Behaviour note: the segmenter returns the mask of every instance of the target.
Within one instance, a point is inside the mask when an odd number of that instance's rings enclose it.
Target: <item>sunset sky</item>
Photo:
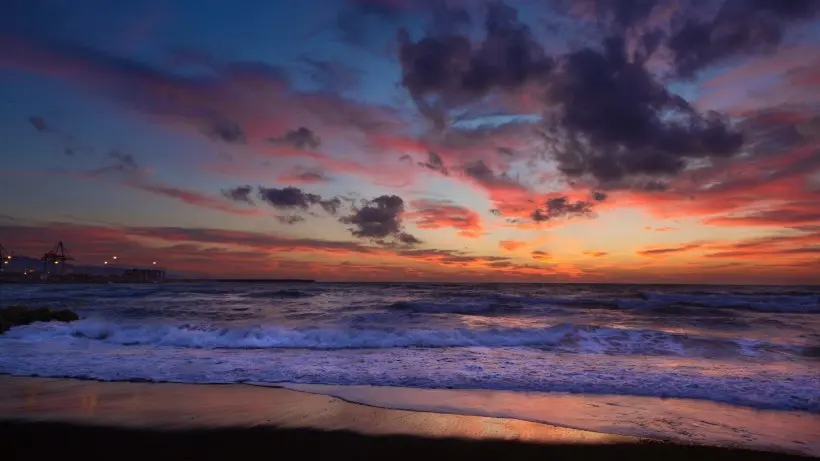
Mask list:
[[[289,1],[11,0],[0,20],[0,244],[16,254],[38,257],[62,239],[79,264],[100,264],[114,253],[135,266],[155,260],[176,273],[205,276],[304,277],[322,280],[785,283],[820,283],[820,0],[636,1],[303,0]]]

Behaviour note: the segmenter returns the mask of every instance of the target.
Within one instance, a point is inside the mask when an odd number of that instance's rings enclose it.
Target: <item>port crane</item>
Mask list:
[[[11,253],[8,251],[0,243],[0,272],[5,272],[5,266],[8,265],[12,257]]]
[[[58,271],[61,275],[64,271],[65,263],[70,260],[74,260],[66,250],[62,241],[60,241],[53,249],[44,255],[41,259],[43,263],[43,273],[46,274],[50,272],[48,267],[57,266],[54,271]]]

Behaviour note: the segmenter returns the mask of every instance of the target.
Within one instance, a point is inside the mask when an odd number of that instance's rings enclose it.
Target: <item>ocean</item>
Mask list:
[[[74,323],[42,323],[14,328],[0,336],[0,372],[14,375],[198,383],[269,383],[395,386],[440,389],[480,389],[700,399],[754,408],[820,413],[820,287],[767,287],[546,284],[289,284],[227,283],[172,283],[153,285],[87,285],[59,284],[0,285],[0,306],[22,305],[70,308],[82,316]]]

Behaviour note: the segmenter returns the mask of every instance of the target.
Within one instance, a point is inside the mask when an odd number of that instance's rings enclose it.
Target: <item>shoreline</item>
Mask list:
[[[268,426],[291,429],[313,429],[325,431],[349,431],[371,436],[386,435],[401,435],[427,437],[451,437],[477,439],[499,439],[543,442],[638,443],[649,439],[593,432],[513,419],[401,410],[350,402],[333,396],[287,389],[279,386],[262,386],[251,384],[201,384],[134,382],[111,382],[65,378],[23,377],[0,375],[0,387],[4,390],[5,398],[0,400],[0,421],[38,422],[96,425],[133,429],[196,430]]]
[[[556,392],[511,391],[482,389],[433,389],[359,385],[336,385],[280,383],[276,384],[248,383],[265,387],[276,387],[336,397],[348,402],[391,409],[474,416],[499,417],[582,430],[677,443],[692,443],[711,446],[740,446],[757,449],[795,452],[820,457],[820,414],[798,411],[766,410],[696,399]]]
[[[582,404],[600,408],[602,397],[581,395],[533,395],[494,391],[433,390],[360,386],[332,386],[279,384],[192,384],[133,382],[108,382],[62,378],[41,378],[0,375],[0,384],[7,398],[0,399],[0,433],[4,437],[16,433],[82,433],[90,437],[110,432],[111,437],[159,437],[163,434],[184,432],[205,438],[227,431],[235,437],[265,430],[268,438],[274,433],[311,439],[339,436],[366,445],[383,438],[408,438],[429,443],[493,443],[509,444],[523,450],[533,444],[540,447],[600,450],[603,446],[622,450],[669,450],[673,447],[704,450],[703,455],[735,456],[725,450],[747,450],[741,456],[774,455],[766,449],[820,457],[820,443],[789,446],[755,443],[742,433],[736,441],[685,440],[670,438],[663,442],[650,434],[618,435],[618,427],[596,431],[499,416],[480,416],[443,410],[437,398],[461,404],[471,399],[477,405],[521,408],[523,401],[532,408],[554,407],[557,412],[577,412]],[[414,401],[412,410],[388,408],[391,401],[406,409]],[[428,402],[428,408],[418,408],[419,398]],[[671,451],[661,456],[673,456],[685,452]],[[521,398],[516,402],[507,393]],[[703,456],[687,452],[689,457]],[[563,406],[554,406],[563,399]]]

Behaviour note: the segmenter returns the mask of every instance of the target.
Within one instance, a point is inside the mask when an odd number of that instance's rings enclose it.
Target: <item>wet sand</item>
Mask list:
[[[712,459],[791,459],[787,455],[739,449],[660,443],[646,439],[594,432],[510,419],[385,409],[345,402],[338,398],[283,389],[241,385],[198,385],[142,383],[106,383],[91,381],[0,376],[0,449],[3,459],[39,459],[61,457],[88,459],[238,459],[245,457],[284,456],[300,458],[333,457],[374,459],[420,457],[436,459],[512,459],[538,457],[556,459],[598,458],[603,459],[631,458]]]
[[[716,446],[739,446],[756,449],[799,453],[820,457],[820,414],[795,411],[762,410],[703,400],[633,396],[503,391],[499,390],[459,390],[303,384],[280,384],[288,389],[334,396],[350,402],[386,408],[465,415],[501,417],[574,428],[589,431],[643,437],[660,440]]]

